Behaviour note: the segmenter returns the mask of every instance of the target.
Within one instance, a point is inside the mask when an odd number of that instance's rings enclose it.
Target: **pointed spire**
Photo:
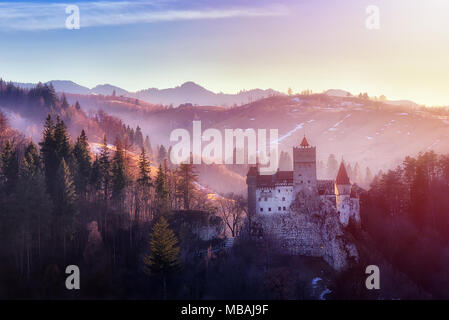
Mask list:
[[[350,183],[350,182],[345,166],[343,160],[340,165],[338,173],[336,179],[336,184],[339,185],[349,185]]]
[[[302,147],[308,147],[310,146],[306,138],[305,133],[304,136],[300,145]]]

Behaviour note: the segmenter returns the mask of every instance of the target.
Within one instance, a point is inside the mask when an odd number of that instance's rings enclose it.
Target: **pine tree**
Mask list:
[[[41,155],[45,172],[46,184],[49,195],[54,195],[56,173],[59,163],[57,154],[56,149],[56,143],[54,133],[54,123],[49,113],[46,119],[43,131],[43,140],[39,143]]]
[[[66,164],[71,164],[72,160],[72,147],[70,143],[70,140],[65,123],[58,117],[57,117],[55,126],[54,131],[54,137],[56,150],[59,160],[65,159]]]
[[[151,177],[150,175],[151,171],[150,162],[147,158],[146,155],[145,148],[141,147],[141,153],[139,157],[138,165],[139,171],[139,175],[137,181],[138,184],[143,187],[147,187],[151,185]]]
[[[65,95],[66,94],[63,94],[61,100],[61,107],[64,111],[65,110],[69,108],[69,104]]]
[[[37,254],[40,262],[41,258],[41,249],[49,238],[50,231],[49,229],[51,213],[53,208],[53,204],[49,195],[46,191],[45,184],[45,177],[39,162],[40,161],[37,147],[31,142],[27,147],[21,164],[20,177],[14,201],[16,202],[14,211],[22,223],[22,229],[26,237],[25,241],[27,260],[27,277],[30,277],[31,267],[31,261],[30,257],[33,247],[37,248]]]
[[[42,167],[41,160],[36,145],[32,142],[30,142],[26,148],[24,153],[24,157],[22,161],[23,166],[22,167],[22,172],[30,176],[34,175],[41,171]]]
[[[106,201],[109,197],[110,181],[110,169],[109,148],[108,150],[106,135],[105,135],[103,140],[103,144],[100,152],[99,161],[100,177],[104,200]]]
[[[180,267],[180,255],[179,257],[180,250],[178,246],[178,241],[174,233],[170,228],[166,220],[162,216],[157,223],[153,226],[152,231],[151,238],[149,243],[150,251],[149,255],[145,256],[143,259],[146,274],[147,273],[161,276],[163,287],[163,298],[167,299],[166,280],[168,275],[177,271]]]
[[[178,176],[179,180],[177,184],[178,188],[178,191],[182,197],[183,201],[184,210],[190,210],[192,202],[193,197],[197,188],[197,176],[194,170],[193,164],[188,163],[188,164],[184,163],[179,166],[178,171]]]
[[[153,153],[151,144],[148,134],[145,139],[144,146],[146,153],[147,153],[150,160],[152,159],[152,153]]]
[[[369,167],[366,167],[365,179],[365,183],[368,184],[370,184],[373,178],[372,175],[371,171]]]
[[[158,151],[158,161],[161,165],[167,157],[167,153],[166,148],[162,145],[161,145]]]
[[[141,148],[141,153],[139,157],[138,164],[138,176],[136,182],[136,217],[138,222],[142,214],[145,216],[148,209],[150,197],[150,189],[152,185],[151,178],[151,172],[150,161],[146,158],[145,148]]]
[[[127,182],[127,177],[126,168],[125,164],[124,151],[119,140],[117,140],[115,145],[116,149],[114,156],[112,160],[111,176],[112,188],[112,192],[113,198],[119,201],[123,198],[123,192],[126,186]]]
[[[75,183],[77,194],[81,197],[85,198],[87,190],[87,187],[90,175],[91,165],[91,158],[89,150],[89,146],[86,135],[84,130],[82,130],[80,136],[78,137],[73,150],[73,153],[76,164]]]
[[[71,173],[64,159],[62,159],[57,174],[57,184],[55,206],[55,211],[59,218],[61,224],[58,229],[62,232],[64,251],[64,257],[66,252],[66,243],[67,239],[72,240],[74,239],[76,227],[77,219],[76,194],[75,187]]]
[[[411,203],[411,210],[414,220],[419,227],[424,227],[425,219],[425,214],[427,206],[428,196],[428,178],[425,173],[425,170],[422,164],[418,164],[416,167],[416,171],[414,177],[411,187],[410,193]]]
[[[338,167],[338,163],[336,159],[334,154],[330,154],[328,158],[327,165],[327,177],[330,179],[335,179],[336,177]]]
[[[92,168],[90,174],[89,183],[92,188],[97,192],[101,191],[102,187],[102,182],[101,165],[98,157],[97,155],[92,165]]]
[[[169,193],[167,182],[167,178],[161,164],[160,163],[159,167],[155,182],[155,186],[156,208],[158,212],[161,216],[168,214],[170,210]]]
[[[1,155],[1,170],[2,180],[4,187],[6,195],[8,195],[14,192],[18,179],[19,172],[19,168],[17,152],[10,141],[8,140],[5,145],[4,149]]]
[[[134,142],[138,147],[142,147],[144,146],[144,142],[142,132],[140,127],[138,126],[137,125],[134,138]]]

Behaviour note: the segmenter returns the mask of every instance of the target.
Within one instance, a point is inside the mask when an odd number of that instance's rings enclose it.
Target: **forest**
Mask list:
[[[198,183],[198,176],[205,168],[188,164],[175,166],[168,161],[169,148],[162,146],[151,147],[150,137],[144,138],[139,127],[131,128],[118,119],[103,112],[90,116],[85,115],[78,103],[70,106],[64,95],[58,98],[51,86],[42,85],[30,90],[20,89],[0,81],[0,103],[23,109],[35,119],[42,117],[44,121],[39,141],[34,141],[10,127],[7,116],[0,112],[0,242],[0,298],[27,299],[249,299],[313,299],[318,297],[306,279],[317,269],[326,270],[332,281],[330,298],[448,298],[449,229],[449,155],[438,155],[431,151],[408,157],[397,168],[378,173],[360,195],[362,228],[347,227],[361,253],[360,263],[344,273],[336,274],[320,259],[287,256],[275,250],[271,238],[256,241],[249,236],[246,197],[235,194],[217,195]],[[375,294],[364,291],[363,271],[366,264],[388,265],[385,277],[400,283]],[[76,264],[81,270],[81,290],[70,291],[65,288],[65,267]],[[239,238],[230,251],[226,249],[225,238]],[[91,143],[88,132],[93,139],[102,134],[102,144]],[[74,124],[71,129],[81,128],[76,135],[69,132],[67,122]],[[328,168],[335,166],[336,159],[330,157]],[[288,168],[288,156],[284,154],[282,163]]]

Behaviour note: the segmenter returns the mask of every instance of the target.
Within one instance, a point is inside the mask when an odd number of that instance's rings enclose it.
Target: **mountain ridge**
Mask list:
[[[283,94],[273,89],[259,89],[243,90],[234,94],[216,93],[205,88],[192,81],[185,82],[179,86],[161,89],[157,88],[150,88],[139,90],[134,92],[109,84],[100,84],[90,88],[78,84],[69,80],[51,80],[44,83],[47,84],[52,84],[56,92],[72,94],[81,94],[86,95],[90,94],[113,95],[128,97],[142,100],[149,103],[178,106],[182,104],[203,105],[222,106],[229,107],[235,105],[239,105],[255,101],[268,96]],[[13,82],[13,84],[19,87],[29,89],[37,85],[37,83],[31,83]]]

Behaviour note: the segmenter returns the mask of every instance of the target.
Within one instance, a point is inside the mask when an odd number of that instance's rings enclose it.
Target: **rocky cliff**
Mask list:
[[[319,257],[323,258],[328,264],[338,271],[346,269],[353,263],[358,262],[358,253],[355,245],[350,239],[340,222],[335,208],[330,200],[312,195],[307,195],[300,193],[292,204],[290,213],[275,215],[256,215],[255,222],[262,230],[262,234],[270,237],[276,241],[279,248],[289,254]]]

